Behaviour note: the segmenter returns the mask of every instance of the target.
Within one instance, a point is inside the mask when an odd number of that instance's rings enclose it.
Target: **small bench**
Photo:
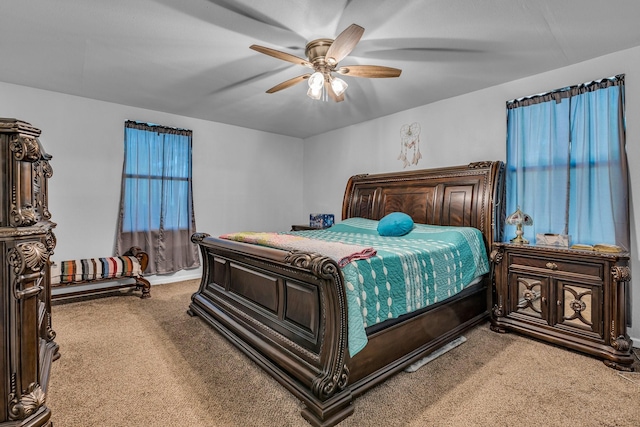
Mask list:
[[[134,283],[122,283],[112,286],[58,293],[51,295],[52,300],[77,296],[101,293],[127,287],[142,291],[141,298],[150,298],[150,282],[141,276],[148,264],[148,254],[137,247],[133,247],[124,254],[118,257],[96,258],[63,261],[58,263],[53,261],[50,269],[52,289],[71,287],[79,285],[106,282],[120,282],[126,279],[132,279]]]

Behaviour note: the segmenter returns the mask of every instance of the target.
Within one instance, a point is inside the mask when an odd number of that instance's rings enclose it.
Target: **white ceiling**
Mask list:
[[[640,0],[627,0],[303,0],[1,0],[0,5],[0,81],[303,138],[549,70],[640,45]],[[264,91],[283,81],[307,72],[306,68],[249,50],[254,43],[303,57],[305,43],[316,38],[334,38],[353,22],[365,28],[361,42],[339,65],[368,64],[401,68],[403,74],[397,79],[370,79],[343,77],[349,85],[344,103],[314,101],[307,97],[305,82],[271,95]]]

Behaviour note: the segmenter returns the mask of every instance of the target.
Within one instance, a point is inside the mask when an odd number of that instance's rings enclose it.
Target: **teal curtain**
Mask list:
[[[525,238],[533,242],[537,233],[569,234],[572,243],[595,244],[600,243],[615,244],[629,249],[628,174],[625,144],[624,100],[624,74],[543,94],[507,102],[507,214],[515,211],[518,206],[533,218],[533,226],[525,227]],[[515,226],[506,226],[504,237],[506,241],[515,235]]]
[[[190,242],[190,237],[195,231],[195,221],[192,198],[192,131],[176,129],[145,123],[127,121],[125,125],[124,144],[124,159],[118,234],[116,245],[116,253],[123,253],[132,246],[139,246],[151,256],[147,273],[170,273],[199,266],[199,259],[195,245]]]

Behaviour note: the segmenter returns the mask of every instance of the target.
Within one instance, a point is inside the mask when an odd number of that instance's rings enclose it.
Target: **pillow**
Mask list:
[[[381,219],[378,224],[377,229],[380,236],[403,236],[410,232],[414,227],[414,222],[410,216],[401,212],[392,212]]]

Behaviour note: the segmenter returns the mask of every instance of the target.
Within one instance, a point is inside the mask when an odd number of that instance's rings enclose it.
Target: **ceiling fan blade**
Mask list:
[[[340,95],[336,94],[328,81],[325,81],[324,87],[329,96],[336,102],[340,102],[344,101],[344,93]]]
[[[370,65],[354,65],[352,66],[343,66],[336,70],[337,73],[348,76],[371,78],[384,78],[399,77],[402,71],[401,69],[394,68],[390,67]]]
[[[286,61],[296,64],[311,68],[313,68],[313,65],[305,59],[280,51],[262,46],[256,45],[255,44],[250,46],[250,48],[261,53]]]
[[[300,76],[298,76],[283,82],[267,90],[266,93],[273,93],[290,87],[309,78],[311,74],[308,73]]]
[[[325,59],[330,65],[334,65],[338,63],[352,51],[364,33],[364,28],[354,24],[352,24],[339,34],[326,52]]]

